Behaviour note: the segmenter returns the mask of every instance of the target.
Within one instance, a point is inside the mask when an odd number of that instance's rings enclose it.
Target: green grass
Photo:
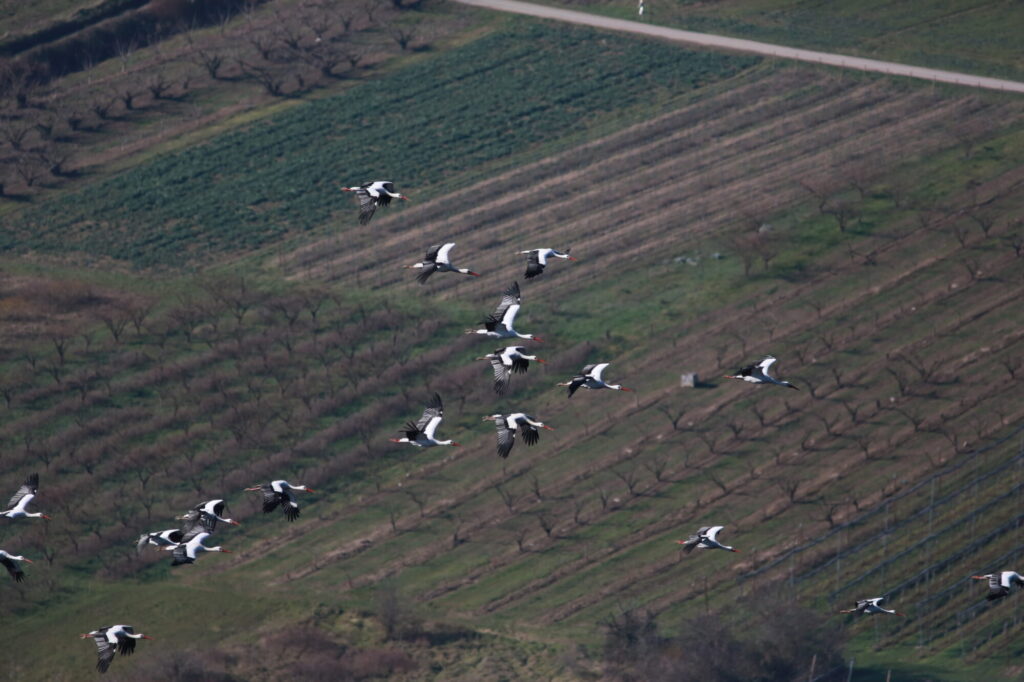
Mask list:
[[[674,554],[676,529],[656,533],[500,609],[482,615],[478,610],[585,554],[617,544],[716,491],[704,471],[738,481],[749,463],[764,464],[769,476],[840,469],[858,456],[845,438],[825,438],[809,414],[792,415],[718,457],[708,457],[692,431],[669,432],[666,420],[647,401],[663,392],[666,405],[687,407],[700,431],[725,431],[730,416],[753,422],[749,409],[778,396],[719,381],[718,389],[669,393],[680,365],[712,368],[705,328],[758,314],[768,297],[794,294],[773,310],[794,331],[753,332],[747,354],[811,344],[820,331],[855,329],[835,354],[812,348],[805,366],[787,356],[785,373],[824,385],[830,364],[865,372],[844,395],[870,404],[893,394],[884,353],[911,341],[925,343],[950,320],[970,314],[1011,281],[977,283],[921,311],[881,325],[874,316],[891,312],[962,275],[954,254],[832,317],[795,320],[805,300],[844,301],[949,245],[948,234],[914,241],[912,211],[894,204],[885,183],[903,174],[925,179],[912,192],[915,201],[957,197],[968,179],[985,182],[1015,168],[1023,136],[1015,122],[989,138],[969,160],[954,148],[889,169],[865,199],[861,221],[844,234],[806,202],[780,208],[774,217],[781,253],[747,278],[725,232],[682,237],[664,252],[592,280],[574,280],[565,269],[547,274],[540,287],[560,276],[554,292],[529,296],[522,318],[549,338],[553,358],[586,340],[593,344],[589,357],[635,367],[639,394],[582,393],[569,402],[550,386],[564,367],[517,376],[512,400],[535,407],[560,430],[531,451],[519,445],[508,467],[528,462],[530,473],[560,482],[544,501],[524,500],[515,518],[502,516],[451,549],[451,514],[472,520],[502,505],[494,489],[466,492],[505,466],[493,454],[493,431],[478,420],[495,405],[484,363],[477,363],[479,381],[462,389],[447,381],[489,344],[461,345],[452,330],[479,318],[479,305],[391,288],[381,290],[287,282],[260,261],[268,250],[219,268],[221,273],[244,272],[261,300],[236,328],[230,314],[210,301],[229,287],[169,276],[157,285],[123,274],[93,274],[97,286],[143,292],[160,300],[151,327],[116,345],[100,330],[90,349],[76,340],[67,373],[93,368],[110,377],[111,394],[85,407],[68,406],[36,427],[30,419],[70,399],[45,373],[34,373],[24,391],[51,389],[2,412],[5,482],[40,466],[25,447],[24,433],[69,435],[120,408],[145,408],[154,429],[140,434],[95,434],[84,450],[106,437],[120,452],[138,452],[165,473],[151,483],[158,520],[198,495],[184,479],[185,455],[198,454],[202,474],[246,511],[237,489],[273,470],[294,480],[317,477],[301,522],[288,526],[254,512],[222,536],[244,552],[267,540],[283,543],[267,557],[224,570],[217,555],[173,573],[165,562],[128,571],[126,577],[104,577],[103,566],[129,555],[134,525],[87,515],[72,522],[83,537],[96,527],[109,542],[81,555],[61,554],[54,568],[35,565],[25,601],[2,585],[25,632],[10,641],[25,653],[17,662],[46,680],[88,669],[93,651],[87,642],[46,659],[72,629],[134,619],[178,648],[207,636],[216,648],[253,653],[266,630],[249,626],[267,617],[267,630],[307,620],[320,604],[345,611],[332,630],[350,646],[381,644],[376,623],[353,612],[374,611],[379,582],[348,590],[347,583],[388,567],[410,602],[437,585],[483,571],[477,580],[422,605],[421,616],[511,636],[437,654],[451,656],[443,669],[470,679],[554,678],[564,643],[599,648],[601,618],[617,605],[665,600],[660,623],[666,633],[703,606],[699,599],[671,601],[679,587],[707,574],[714,598],[738,598],[728,554],[714,553],[678,564],[587,605],[561,622],[543,625],[541,615]],[[125,233],[119,241],[83,233],[74,245],[145,263],[171,263],[178,241],[153,241],[163,220],[176,213],[203,216],[212,260],[293,234],[296,226],[272,227],[289,205],[315,230],[325,214],[350,212],[322,174],[323,194],[297,192],[252,222],[253,242],[232,241],[253,191],[277,190],[286,172],[305,178],[307,154],[282,150],[310,145],[317,117],[349,116],[348,126],[364,134],[367,124],[354,121],[360,104],[327,99],[303,105],[187,152],[156,159],[137,174],[152,183],[158,170],[174,172],[187,200],[158,205],[132,179],[95,186],[133,207],[149,206],[138,235]],[[433,188],[428,173],[442,171],[452,183],[475,167],[456,168],[447,144],[487,168],[504,161],[510,139],[541,149],[558,142],[536,122],[561,121],[565,92],[498,110],[534,124],[512,127],[490,147],[465,131],[475,115],[468,95],[496,77],[448,69],[445,84],[451,105],[418,97],[435,135],[417,141],[410,126],[395,140],[351,152],[360,175],[374,157],[398,164],[415,141],[410,184]],[[547,543],[533,517],[540,510],[566,518],[567,495],[592,495],[596,485],[624,492],[602,462],[647,435],[666,436],[641,452],[673,457],[675,479],[606,513],[578,527]],[[780,496],[766,477],[684,518],[678,533],[717,518],[746,525],[737,536],[751,556],[788,540],[796,523],[816,527],[810,502],[792,505],[766,521],[750,520]],[[392,447],[383,440],[406,418],[417,416],[421,395],[441,384],[448,403],[444,432],[468,443],[459,460],[424,476],[420,469],[448,454]],[[900,661],[902,675],[966,681],[969,670],[995,670],[1003,661],[956,665],[952,645],[935,655],[912,651],[903,638],[874,653],[872,634],[857,630],[850,652],[875,674]],[[863,496],[899,476],[918,477],[922,454],[946,443],[934,432],[895,441],[889,459],[857,464],[819,494]],[[274,339],[267,364],[260,364],[261,339],[272,339],[288,326],[272,305],[311,286],[330,290],[316,333],[306,312],[296,336],[327,349],[323,362],[308,345],[293,354]],[[563,48],[589,68],[605,64],[587,35],[522,25],[466,47],[471,56],[534,37],[546,57]],[[924,349],[927,357],[959,359],[1014,330],[1021,314],[1005,308]],[[910,403],[943,414],[1002,371],[991,357],[977,364],[956,367],[962,378]],[[398,387],[369,383],[400,361],[407,363],[408,400],[374,417],[367,438],[349,432],[320,444],[315,437],[400,394]],[[305,569],[328,551],[386,527],[389,507],[400,508],[405,528],[304,578],[270,586],[283,574]],[[159,326],[186,293],[211,306],[191,343],[179,331],[159,347]],[[270,428],[268,441],[235,443],[224,422],[233,407],[257,405]],[[329,401],[349,369],[368,368],[345,400],[302,421],[305,407],[288,382],[311,376],[306,393]],[[155,368],[209,356],[189,389],[168,378],[131,388],[125,383]],[[69,210],[68,224],[90,211],[112,211],[112,225],[126,216],[97,190],[76,209],[67,198],[46,205],[48,216]],[[70,451],[61,449],[44,485],[94,485]],[[122,489],[137,493],[133,472],[104,468],[93,496],[100,508]],[[870,435],[880,443],[910,429],[891,411],[843,432]],[[597,47],[643,58],[668,75],[677,67],[658,61],[661,49],[615,37]],[[165,454],[154,449],[182,435],[185,423],[156,426],[178,398],[199,437]],[[954,428],[992,433],[990,402],[982,402],[945,420]],[[894,253],[872,268],[847,263],[844,246],[874,246],[895,239]],[[601,93],[577,93],[571,101],[604,127],[618,109]],[[458,502],[423,521],[397,485]],[[8,539],[64,547],[64,519],[46,536],[32,526],[19,528]],[[514,85],[538,77],[532,53],[509,57]],[[518,556],[510,531],[521,523],[533,526],[537,550]],[[968,254],[996,264],[1004,250],[997,236],[969,248]],[[792,398],[808,413],[836,409],[836,392],[811,401],[804,392]],[[406,93],[366,84],[376,102],[406,102]],[[726,254],[692,268],[674,257],[698,252]],[[623,80],[609,90],[644,104],[648,96]],[[16,349],[2,360],[5,378],[26,366]],[[813,429],[822,441],[812,454],[800,454],[800,437]],[[872,570],[879,557],[865,553],[844,580]],[[798,460],[772,468],[770,446],[777,444]],[[394,77],[413,91],[425,71],[415,67]],[[215,375],[227,376],[224,404],[215,402],[221,390],[198,381]],[[695,451],[703,468],[684,472],[676,460]],[[239,159],[248,152],[252,166],[224,163],[218,185],[216,158]],[[193,602],[204,623],[177,624]],[[993,399],[1014,410],[1021,399],[1009,391]],[[438,122],[450,116],[460,137],[447,136]],[[579,420],[595,431],[610,416],[609,429],[583,437]],[[461,412],[450,398],[457,390],[470,393]],[[369,456],[349,467],[345,457],[364,448]],[[59,254],[57,218],[47,246]],[[1003,262],[993,276],[1008,279],[1014,267]],[[74,269],[56,271],[67,284],[79,278]],[[298,425],[287,427],[278,415],[290,411]],[[343,130],[323,147],[351,140]],[[508,482],[526,496],[525,478]],[[1017,205],[1012,198],[997,204],[1009,213]],[[418,551],[443,549],[419,562]],[[214,196],[237,202],[215,208]],[[501,664],[484,665],[492,651]],[[506,563],[488,572],[490,559]],[[371,354],[386,361],[370,367]]]

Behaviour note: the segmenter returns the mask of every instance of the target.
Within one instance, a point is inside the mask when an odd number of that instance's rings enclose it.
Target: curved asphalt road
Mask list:
[[[456,0],[463,4],[489,9],[591,26],[598,28],[634,33],[686,44],[730,50],[859,70],[1007,92],[1024,93],[1024,83],[902,64],[787,47],[760,42],[670,28],[634,21],[618,19],[582,12],[562,9],[516,0]]]

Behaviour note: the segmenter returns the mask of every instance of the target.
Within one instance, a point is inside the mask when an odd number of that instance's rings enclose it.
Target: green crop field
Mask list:
[[[4,640],[17,654],[3,669],[13,679],[79,680],[90,671],[96,650],[74,636],[104,624],[127,621],[156,638],[111,667],[110,679],[686,679],[688,632],[751,623],[734,652],[762,636],[759,593],[777,594],[820,633],[839,633],[841,654],[798,646],[791,678],[844,679],[895,679],[964,681],[1012,676],[1021,655],[1019,596],[989,605],[971,574],[1019,566],[1023,401],[1020,157],[1024,150],[1024,109],[1018,99],[677,50],[671,46],[517,20],[451,50],[425,54],[372,80],[152,159],[127,172],[43,197],[10,215],[0,287],[0,490],[13,490],[30,471],[42,477],[37,507],[55,518],[4,524],[0,545],[35,559],[23,584],[0,580]],[[544,336],[535,364],[499,399],[480,355],[502,344],[465,335],[514,279],[524,292],[517,328]],[[164,551],[135,552],[138,534],[168,528],[189,505],[223,496],[242,525],[218,530],[214,539],[233,552],[172,569]],[[365,229],[336,185],[387,174],[415,201],[381,211]],[[463,445],[422,451],[387,441],[436,390],[446,401],[440,435]],[[501,461],[484,414],[525,410],[556,428]],[[273,477],[310,485],[298,522],[261,514],[256,494],[241,490]],[[484,276],[436,275],[421,288],[406,269],[431,243],[457,241],[453,257]],[[770,352],[799,391],[750,386],[719,377]],[[605,376],[637,392],[580,391],[570,401],[555,383],[599,360],[612,363]],[[578,263],[554,262],[539,280],[523,281],[521,248],[572,246]],[[856,598],[881,595],[910,618],[862,622],[833,613]],[[673,541],[711,523],[742,553],[680,552]],[[611,635],[627,616],[648,620],[623,653]],[[108,266],[54,266],[75,252]],[[698,371],[702,387],[680,389],[679,374]]]

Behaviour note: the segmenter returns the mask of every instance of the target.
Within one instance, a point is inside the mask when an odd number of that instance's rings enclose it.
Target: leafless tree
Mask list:
[[[674,431],[679,430],[678,425],[685,415],[686,413],[686,409],[682,407],[670,408],[666,405],[659,404],[657,407],[658,411],[665,415],[665,416],[670,422]]]
[[[547,514],[543,512],[538,512],[535,517],[537,520],[538,524],[545,533],[548,538],[554,538],[553,533],[555,525],[555,520]]]
[[[938,371],[942,366],[943,360],[940,358],[929,359],[921,358],[910,352],[898,354],[897,358],[904,362],[912,367],[918,374],[920,379],[927,383],[932,383],[936,380]]]
[[[853,401],[848,401],[840,398],[839,403],[845,409],[849,416],[851,421],[854,425],[858,425],[862,423],[863,419],[860,413],[864,406],[864,403],[857,403]]]
[[[510,514],[514,514],[514,507],[516,500],[516,496],[511,491],[504,489],[500,483],[493,486],[497,493],[498,493]]]
[[[32,129],[28,124],[21,121],[9,120],[3,120],[0,124],[0,137],[15,151],[25,151],[25,142]]]
[[[151,74],[146,82],[146,88],[150,93],[154,100],[160,100],[165,98],[171,87],[171,82],[167,79],[162,71],[157,71]]]
[[[728,484],[728,481],[718,475],[710,468],[706,468],[702,472],[705,477],[706,477],[727,495],[729,494],[731,489]]]
[[[792,503],[796,503],[800,486],[805,482],[803,479],[792,476],[780,476],[772,479],[773,483],[786,495],[788,500]]]
[[[710,453],[715,455],[722,454],[719,448],[721,437],[720,433],[713,429],[702,431],[694,431],[695,435],[704,443]]]
[[[1024,364],[1024,360],[1019,356],[1009,356],[999,361],[1010,376],[1011,381],[1016,381],[1017,377],[1017,373]]]
[[[518,552],[521,554],[527,551],[525,544],[526,538],[529,532],[528,528],[526,526],[522,526],[517,529],[514,536],[517,546]]]
[[[544,496],[541,489],[541,482],[539,478],[535,473],[531,477],[531,490],[538,501],[544,501]]]
[[[643,465],[654,477],[656,481],[660,483],[666,481],[665,473],[668,466],[668,460],[664,458],[656,456],[645,461]]]
[[[425,508],[427,501],[427,499],[425,495],[409,489],[402,490],[417,507],[421,518],[425,518]]]
[[[223,55],[211,50],[199,49],[192,53],[192,58],[195,63],[205,70],[209,77],[213,80],[223,80],[221,73],[225,61]]]
[[[108,96],[99,95],[93,98],[90,104],[90,109],[100,120],[108,120],[110,110],[113,105],[113,100]]]
[[[637,495],[636,489],[639,482],[639,477],[634,467],[630,467],[628,470],[624,470],[615,468],[611,470],[614,476],[623,482],[631,496]]]
[[[977,259],[969,258],[963,258],[958,262],[968,274],[969,278],[973,282],[978,280],[983,273],[981,265]]]
[[[588,499],[582,496],[572,495],[573,515],[573,523],[579,526],[585,525],[585,521],[582,517],[582,513],[587,504]]]
[[[390,36],[400,48],[403,51],[408,50],[410,45],[416,38],[418,31],[418,26],[396,26],[389,28],[388,32]]]
[[[834,528],[837,524],[837,516],[846,503],[842,501],[828,500],[824,498],[819,498],[818,503],[821,510],[822,520],[826,521],[830,530]]]

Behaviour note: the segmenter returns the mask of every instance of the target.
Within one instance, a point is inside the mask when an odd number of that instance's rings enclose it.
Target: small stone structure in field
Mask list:
[[[699,378],[697,373],[682,373],[680,381],[682,388],[696,388],[699,384]]]

